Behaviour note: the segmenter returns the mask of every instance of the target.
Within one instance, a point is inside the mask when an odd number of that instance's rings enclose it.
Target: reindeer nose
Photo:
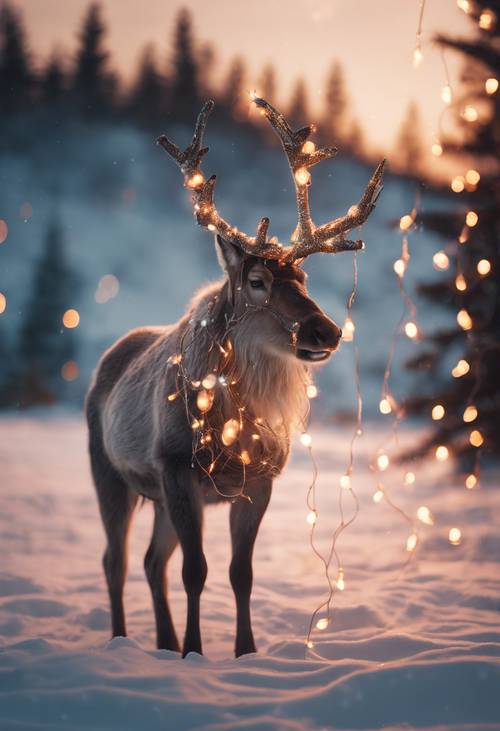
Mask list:
[[[303,336],[309,343],[312,347],[320,349],[332,349],[336,348],[342,336],[342,330],[331,320],[325,316],[319,313],[313,315],[304,323]]]

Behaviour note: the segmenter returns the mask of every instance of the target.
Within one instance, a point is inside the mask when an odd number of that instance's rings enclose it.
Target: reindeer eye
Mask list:
[[[255,289],[263,289],[265,288],[265,284],[263,280],[261,279],[256,279],[252,280],[249,280],[250,284],[251,287]]]

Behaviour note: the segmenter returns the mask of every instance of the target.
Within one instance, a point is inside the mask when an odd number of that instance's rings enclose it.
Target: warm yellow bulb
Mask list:
[[[399,225],[401,230],[408,230],[413,225],[414,221],[413,217],[409,214],[405,214],[400,218],[400,222]]]
[[[68,329],[72,329],[77,327],[80,321],[80,316],[77,310],[73,309],[68,309],[64,314],[62,320],[64,325]]]
[[[449,451],[447,447],[443,445],[441,445],[436,448],[435,452],[435,456],[437,460],[442,462],[447,460],[449,456]]]
[[[493,10],[489,9],[485,9],[480,15],[479,20],[479,27],[483,30],[490,30],[494,27],[496,20],[496,15]]]
[[[466,172],[465,178],[467,182],[473,185],[477,185],[480,179],[480,175],[478,171],[474,169],[471,169]]]
[[[440,270],[444,270],[448,269],[449,265],[449,259],[444,251],[437,251],[433,256],[433,264],[436,269]]]
[[[392,409],[390,401],[386,398],[384,398],[380,401],[379,405],[379,409],[381,413],[386,415],[391,413]]]
[[[463,414],[463,418],[464,422],[468,423],[472,422],[476,419],[478,415],[478,411],[476,407],[474,405],[471,405],[467,406]]]
[[[477,264],[477,270],[480,275],[484,276],[488,274],[491,270],[491,264],[489,260],[485,259],[481,259]]]
[[[217,382],[217,376],[213,373],[208,373],[202,381],[202,385],[205,389],[210,390],[214,388]]]
[[[251,458],[248,451],[244,449],[241,453],[240,456],[241,460],[244,465],[249,465],[251,462]]]
[[[344,323],[342,330],[342,339],[346,342],[350,342],[353,340],[355,329],[355,325],[353,321],[350,317],[347,317]]]
[[[474,430],[470,433],[469,438],[470,444],[475,447],[480,447],[484,442],[484,438],[480,431],[478,430]]]
[[[468,13],[470,12],[470,4],[469,0],[457,0],[457,4],[458,6],[463,12]]]
[[[384,471],[388,468],[390,460],[387,454],[383,453],[384,454],[380,454],[377,458],[377,466],[380,471]]]
[[[311,511],[307,514],[306,518],[306,522],[310,525],[314,525],[317,521],[317,515],[316,511]]]
[[[187,180],[186,184],[188,188],[194,189],[201,186],[204,182],[204,177],[202,173],[198,172],[194,174]]]
[[[306,392],[307,396],[309,399],[313,399],[317,397],[318,393],[318,391],[317,387],[313,384],[309,384],[307,387]]]
[[[393,268],[395,272],[399,277],[403,277],[406,269],[406,265],[403,259],[398,259],[393,263]]]
[[[467,489],[472,489],[476,486],[478,481],[476,475],[471,473],[467,477],[465,481],[465,485]]]
[[[441,97],[442,101],[446,104],[450,104],[452,100],[452,92],[451,88],[449,84],[446,84],[446,85],[442,87],[441,93]]]
[[[442,155],[443,151],[442,145],[437,141],[431,146],[431,151],[434,156],[438,157]]]
[[[310,434],[306,432],[303,432],[300,436],[300,440],[302,445],[305,447],[309,448],[312,444],[312,438]]]
[[[459,193],[463,191],[465,187],[465,180],[463,176],[456,176],[451,182],[451,188],[453,192]]]
[[[415,475],[412,471],[407,471],[404,477],[404,483],[405,485],[409,485],[414,484],[416,480],[416,476]]]
[[[404,328],[406,336],[411,339],[416,339],[418,336],[418,328],[416,324],[411,321],[406,323]]]
[[[485,89],[487,93],[487,94],[491,95],[495,93],[498,89],[499,83],[497,78],[491,77],[492,78],[488,78],[485,82]]]
[[[226,421],[223,427],[221,437],[222,441],[225,446],[230,446],[235,442],[238,437],[240,429],[240,425],[238,420],[234,419],[230,419]]]
[[[472,319],[469,314],[465,309],[461,309],[457,314],[457,321],[460,326],[464,330],[469,330],[473,328],[473,323]]]
[[[306,643],[306,645],[308,649],[312,649],[314,647],[314,643],[312,641],[308,640]]]
[[[0,314],[2,314],[5,312],[7,305],[7,300],[6,296],[2,293],[0,291]]]
[[[344,572],[342,568],[340,568],[336,582],[336,586],[339,591],[344,591],[345,587],[344,574]]]
[[[460,529],[455,527],[456,528],[451,528],[449,532],[449,540],[452,545],[458,545],[461,543],[461,539],[462,535]]]
[[[432,409],[431,415],[433,420],[440,420],[444,417],[445,413],[445,408],[440,404],[436,404]]]
[[[467,284],[465,279],[462,273],[458,274],[455,280],[455,286],[458,291],[466,291],[467,287]]]
[[[214,394],[213,390],[200,390],[197,395],[197,406],[201,413],[206,413],[212,408],[214,400]]]
[[[418,537],[416,533],[411,533],[408,537],[406,545],[406,549],[409,553],[410,552],[414,551],[417,545],[418,541]]]
[[[470,364],[466,360],[460,359],[455,367],[451,371],[452,376],[456,378],[461,377],[467,374],[470,370]]]
[[[316,626],[318,630],[322,631],[326,629],[328,627],[329,623],[329,619],[327,618],[321,618],[316,622]]]
[[[306,154],[310,154],[315,152],[316,148],[316,147],[315,143],[309,140],[307,141],[306,141],[302,147],[302,152]]]
[[[384,494],[382,490],[378,490],[374,493],[373,497],[373,501],[376,503],[380,503],[383,498]]]
[[[476,108],[475,107],[471,105],[467,105],[463,110],[462,115],[465,120],[469,122],[473,122],[477,121],[478,117],[478,113]]]
[[[474,227],[478,222],[478,216],[476,212],[472,211],[468,211],[466,217],[466,224],[470,227]]]
[[[419,520],[425,524],[430,525],[434,525],[434,520],[431,510],[426,506],[420,506],[417,511],[417,516]]]
[[[294,175],[296,182],[300,185],[306,185],[310,182],[311,176],[306,168],[298,168]]]
[[[418,46],[414,49],[413,56],[413,64],[414,68],[417,68],[420,64],[422,62],[423,56],[420,46]]]
[[[351,480],[349,474],[345,474],[340,477],[340,486],[345,489],[351,489]]]

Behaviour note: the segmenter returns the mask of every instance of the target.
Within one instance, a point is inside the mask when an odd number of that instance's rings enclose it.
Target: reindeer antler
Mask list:
[[[193,191],[193,206],[199,224],[215,232],[247,253],[258,257],[279,260],[286,263],[305,258],[315,252],[334,253],[361,249],[364,245],[362,241],[349,241],[344,237],[347,232],[364,223],[374,208],[382,188],[381,181],[385,164],[385,159],[379,164],[367,186],[363,196],[357,205],[351,207],[346,215],[318,227],[313,224],[309,208],[308,193],[311,177],[308,169],[322,161],[333,157],[337,152],[336,148],[327,147],[316,150],[315,145],[308,138],[314,130],[314,126],[308,126],[293,132],[282,114],[266,101],[253,95],[252,100],[263,112],[279,137],[288,160],[295,184],[298,213],[298,223],[291,239],[291,246],[284,247],[274,239],[268,240],[267,235],[269,224],[269,218],[261,218],[255,237],[250,237],[234,228],[218,214],[214,201],[215,175],[206,180],[201,170],[201,158],[208,152],[208,148],[203,148],[203,135],[209,115],[215,105],[213,101],[206,102],[198,117],[192,142],[183,152],[163,134],[157,141],[176,161],[184,175],[185,185]]]

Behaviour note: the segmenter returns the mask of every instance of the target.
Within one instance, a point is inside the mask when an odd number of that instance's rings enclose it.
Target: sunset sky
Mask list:
[[[432,145],[443,104],[439,95],[446,79],[440,52],[429,41],[438,31],[456,35],[471,33],[471,23],[453,0],[427,0],[423,29],[423,62],[417,70],[413,69],[412,58],[420,6],[420,0],[274,0],[231,1],[224,0],[169,2],[162,0],[102,0],[109,29],[109,44],[115,64],[125,76],[129,76],[143,45],[150,40],[155,44],[160,59],[166,64],[174,19],[180,7],[187,6],[193,11],[197,40],[211,42],[217,50],[219,75],[226,71],[228,62],[235,54],[242,54],[248,62],[251,86],[255,88],[262,65],[272,62],[278,70],[280,99],[287,100],[294,79],[302,74],[306,78],[316,110],[320,108],[326,75],[332,60],[339,59],[344,66],[353,110],[360,120],[370,144],[390,149],[409,102],[414,99],[420,106],[427,146]],[[89,0],[17,0],[18,7],[22,8],[35,58],[41,60],[54,45],[69,53],[74,50],[76,33]],[[458,85],[461,61],[450,51],[447,58],[452,88]]]

